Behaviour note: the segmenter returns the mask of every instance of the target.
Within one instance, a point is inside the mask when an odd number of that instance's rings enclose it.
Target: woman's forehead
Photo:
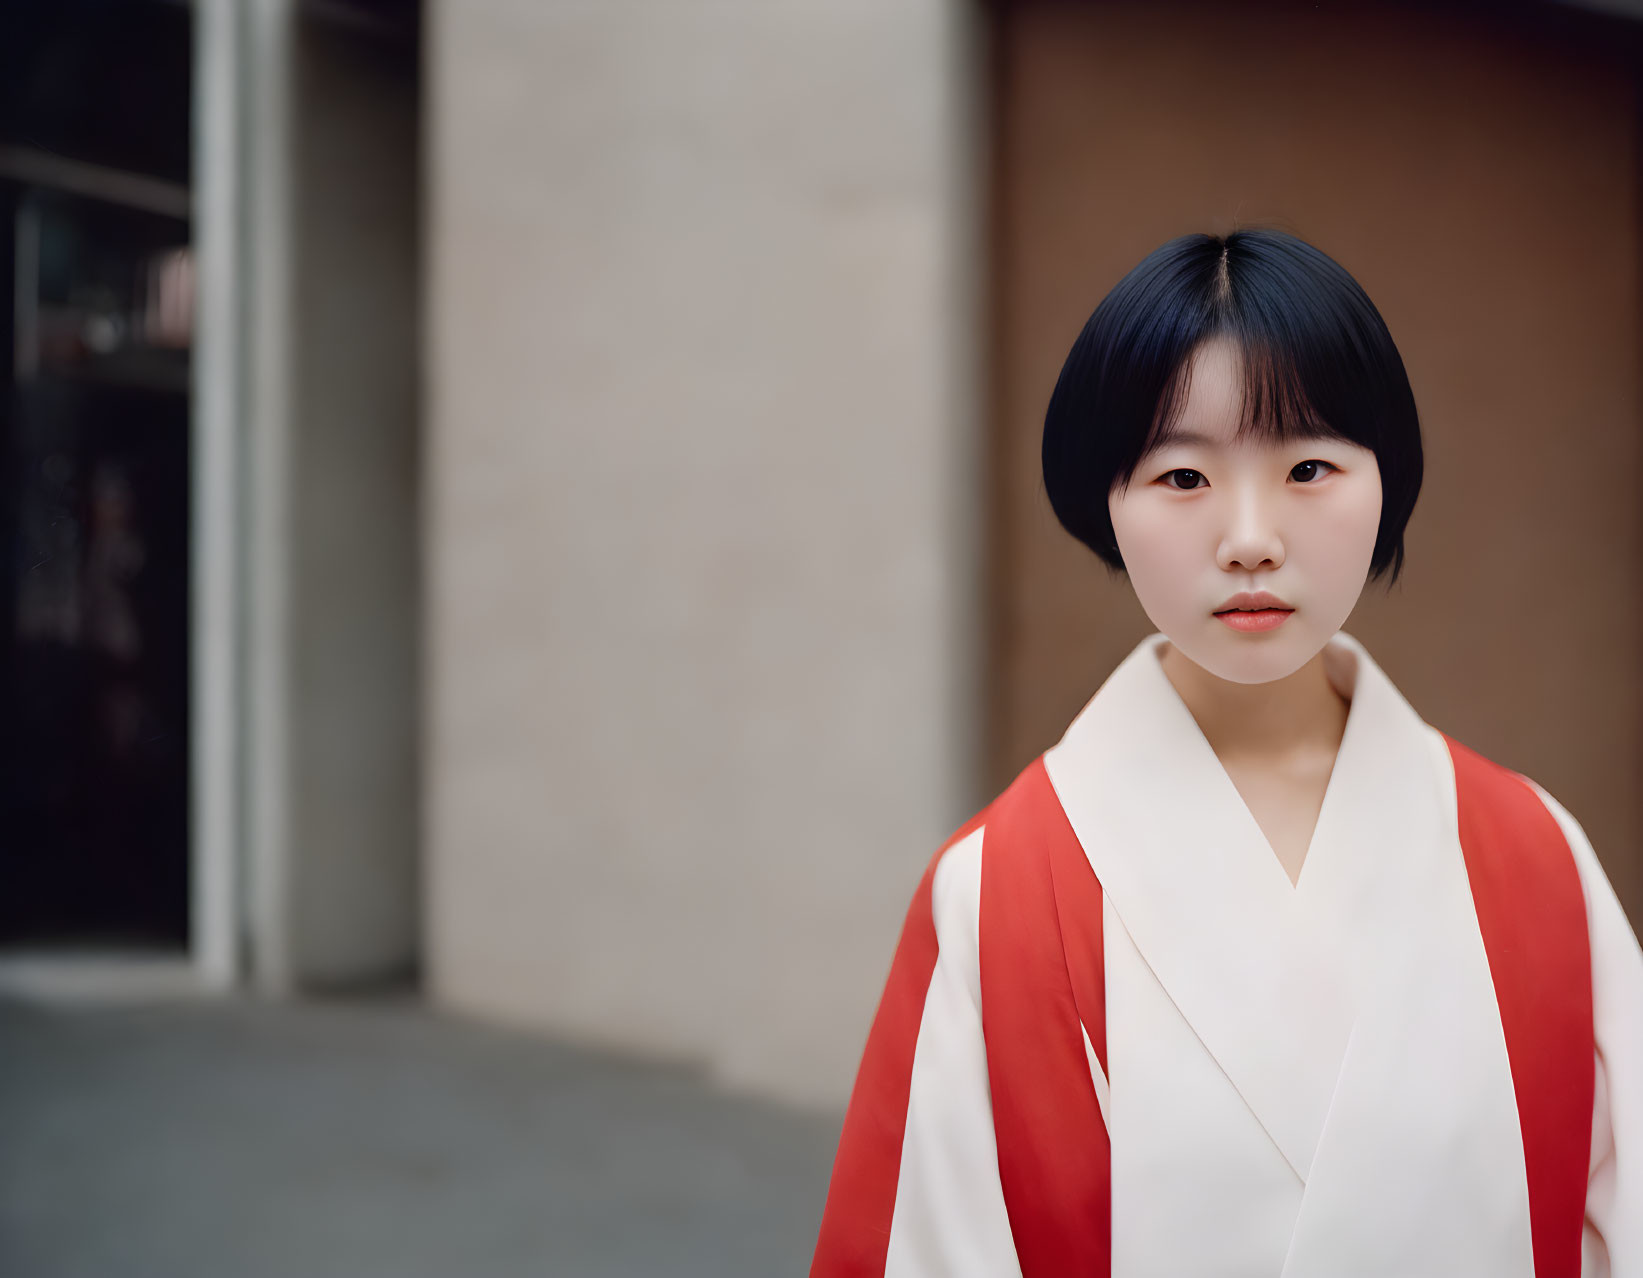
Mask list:
[[[1246,357],[1241,347],[1229,336],[1222,335],[1207,340],[1192,353],[1181,370],[1180,396],[1175,405],[1174,422],[1165,422],[1166,433],[1179,438],[1176,432],[1229,438],[1242,427],[1248,429],[1246,422],[1251,407],[1246,392]]]
[[[1267,352],[1247,352],[1237,340],[1223,333],[1199,345],[1179,369],[1160,400],[1151,432],[1140,455],[1146,456],[1168,447],[1236,448],[1260,451],[1287,449],[1298,443],[1345,440],[1316,412],[1292,370]]]

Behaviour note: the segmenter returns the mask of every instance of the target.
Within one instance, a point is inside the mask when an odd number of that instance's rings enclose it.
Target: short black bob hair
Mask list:
[[[1224,237],[1196,234],[1176,238],[1150,253],[1096,306],[1065,361],[1047,410],[1042,448],[1043,475],[1051,505],[1063,526],[1115,571],[1124,571],[1107,505],[1111,491],[1129,483],[1141,459],[1173,429],[1184,402],[1192,355],[1203,342],[1223,335],[1234,340],[1243,354],[1244,384],[1240,437],[1255,435],[1276,441],[1307,435],[1344,439],[1375,452],[1382,484],[1382,512],[1369,576],[1397,578],[1403,564],[1403,533],[1422,484],[1423,455],[1417,410],[1401,357],[1379,313],[1353,276],[1326,254],[1288,233],[1271,229],[1240,229]]]

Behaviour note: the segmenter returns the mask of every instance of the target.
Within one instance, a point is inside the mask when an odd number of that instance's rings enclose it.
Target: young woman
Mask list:
[[[1158,633],[1142,641],[1047,752],[935,856],[911,906],[850,1103],[811,1275],[1250,1278],[1643,1276],[1643,955],[1579,823],[1533,782],[1486,760],[1425,724],[1358,642],[1339,632],[1368,579],[1397,573],[1422,474],[1419,420],[1400,357],[1376,309],[1339,264],[1291,235],[1257,230],[1178,239],[1151,253],[1097,308],[1070,353],[1048,408],[1042,452],[1048,495],[1065,528],[1128,578]]]

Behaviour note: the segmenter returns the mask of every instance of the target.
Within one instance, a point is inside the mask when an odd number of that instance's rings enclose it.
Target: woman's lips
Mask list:
[[[1245,633],[1252,633],[1270,631],[1281,625],[1291,615],[1292,609],[1265,608],[1257,610],[1230,610],[1214,613],[1216,617],[1235,630]]]

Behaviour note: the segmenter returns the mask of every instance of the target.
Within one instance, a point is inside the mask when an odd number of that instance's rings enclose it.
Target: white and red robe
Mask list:
[[[1424,723],[1356,641],[1341,633],[1325,649],[1330,676],[1352,705],[1301,876],[1293,885],[1157,659],[1163,635],[1150,636],[1118,667],[1056,744],[935,856],[912,903],[849,1105],[811,1278],[1075,1278],[1356,1278],[1643,1278],[1643,953],[1579,824],[1536,784],[1478,756]]]

